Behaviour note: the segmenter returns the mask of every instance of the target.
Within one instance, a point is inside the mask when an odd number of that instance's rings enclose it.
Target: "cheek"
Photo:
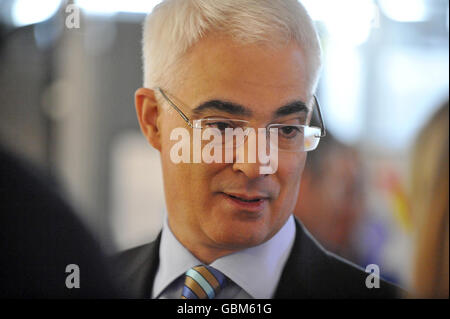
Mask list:
[[[306,158],[306,152],[300,153],[290,153],[284,154],[280,156],[280,161],[277,173],[277,176],[280,181],[282,188],[291,187],[300,183],[302,173],[305,166]]]
[[[286,155],[284,158],[280,158],[280,164],[277,173],[277,177],[279,181],[281,188],[280,197],[280,204],[285,205],[287,210],[292,210],[297,200],[301,180],[301,176],[305,165],[306,157],[306,153],[295,153]]]
[[[189,181],[181,182],[183,184],[188,184],[192,189],[193,196],[198,197],[203,197],[205,198],[211,195],[214,190],[214,183],[217,179],[216,177],[225,165],[213,163],[209,164],[201,163],[196,164],[190,164],[191,178]]]
[[[175,163],[171,160],[170,151],[170,147],[162,148],[161,156],[164,176],[164,180],[167,181],[167,185],[173,185],[172,193],[188,201],[189,203],[200,202],[204,205],[208,203],[208,197],[214,189],[214,183],[216,175],[221,171],[229,164],[223,164],[213,163],[209,164],[205,163]],[[173,141],[167,141],[173,144]]]

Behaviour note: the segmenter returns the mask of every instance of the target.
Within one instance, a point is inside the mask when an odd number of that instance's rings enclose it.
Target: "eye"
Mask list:
[[[279,129],[280,132],[281,130],[282,137],[289,138],[294,138],[300,133],[300,129],[298,127],[294,126],[284,126]]]
[[[226,128],[234,128],[234,127],[231,122],[217,121],[213,121],[215,122],[210,122],[206,123],[206,127],[209,128],[215,128],[221,131],[225,131]]]

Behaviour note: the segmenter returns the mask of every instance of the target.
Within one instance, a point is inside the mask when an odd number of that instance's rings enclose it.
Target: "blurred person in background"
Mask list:
[[[119,296],[112,280],[110,271],[100,247],[96,240],[62,197],[52,182],[45,178],[29,164],[4,149],[0,146],[0,298],[113,298]]]
[[[363,212],[362,169],[357,150],[338,141],[332,135],[328,134],[315,151],[308,154],[308,159],[303,173],[299,196],[294,213],[314,236],[329,250],[341,256],[356,262],[358,261],[357,249],[352,244],[352,237],[360,217]]]
[[[101,248],[96,239],[63,197],[55,181],[31,164],[12,152],[0,142],[0,298],[115,298],[120,296],[111,277],[110,269]],[[14,35],[13,30],[8,30],[0,23],[0,51]],[[0,58],[0,67],[4,66],[4,60]],[[27,95],[26,91],[20,90],[22,94]]]
[[[411,191],[411,205],[413,220],[413,226],[415,234],[415,255],[413,263],[412,290],[412,296],[422,298],[449,298],[449,292],[449,105],[447,101],[435,114],[421,132],[416,142],[412,160]]]

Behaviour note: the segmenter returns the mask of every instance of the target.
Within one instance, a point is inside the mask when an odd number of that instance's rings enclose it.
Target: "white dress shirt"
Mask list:
[[[268,241],[260,245],[242,250],[219,258],[209,265],[220,271],[228,277],[227,283],[216,297],[218,299],[267,299],[273,297],[286,262],[290,254],[295,238],[295,226],[294,217],[291,215],[283,227]],[[189,269],[202,263],[185,248],[174,236],[165,217],[159,251],[159,265],[152,290],[151,298],[166,299],[180,299],[185,279],[184,273]]]

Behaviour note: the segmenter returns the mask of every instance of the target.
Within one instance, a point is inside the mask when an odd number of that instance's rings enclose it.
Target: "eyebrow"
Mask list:
[[[239,104],[231,102],[219,100],[210,100],[200,104],[200,105],[193,109],[193,113],[196,115],[200,115],[209,110],[214,110],[227,113],[231,115],[250,116],[254,113],[247,108]],[[293,101],[277,109],[274,113],[274,118],[276,118],[296,113],[304,112],[308,112],[308,108],[304,102],[300,101]]]
[[[238,104],[226,101],[216,100],[211,100],[203,103],[193,109],[193,113],[197,115],[204,113],[204,111],[209,110],[214,110],[223,112],[228,113],[233,115],[250,116],[252,113],[252,111]]]
[[[275,113],[275,117],[280,117],[288,115],[295,113],[299,113],[303,112],[307,113],[308,112],[308,108],[304,102],[300,101],[294,101],[277,109]]]

